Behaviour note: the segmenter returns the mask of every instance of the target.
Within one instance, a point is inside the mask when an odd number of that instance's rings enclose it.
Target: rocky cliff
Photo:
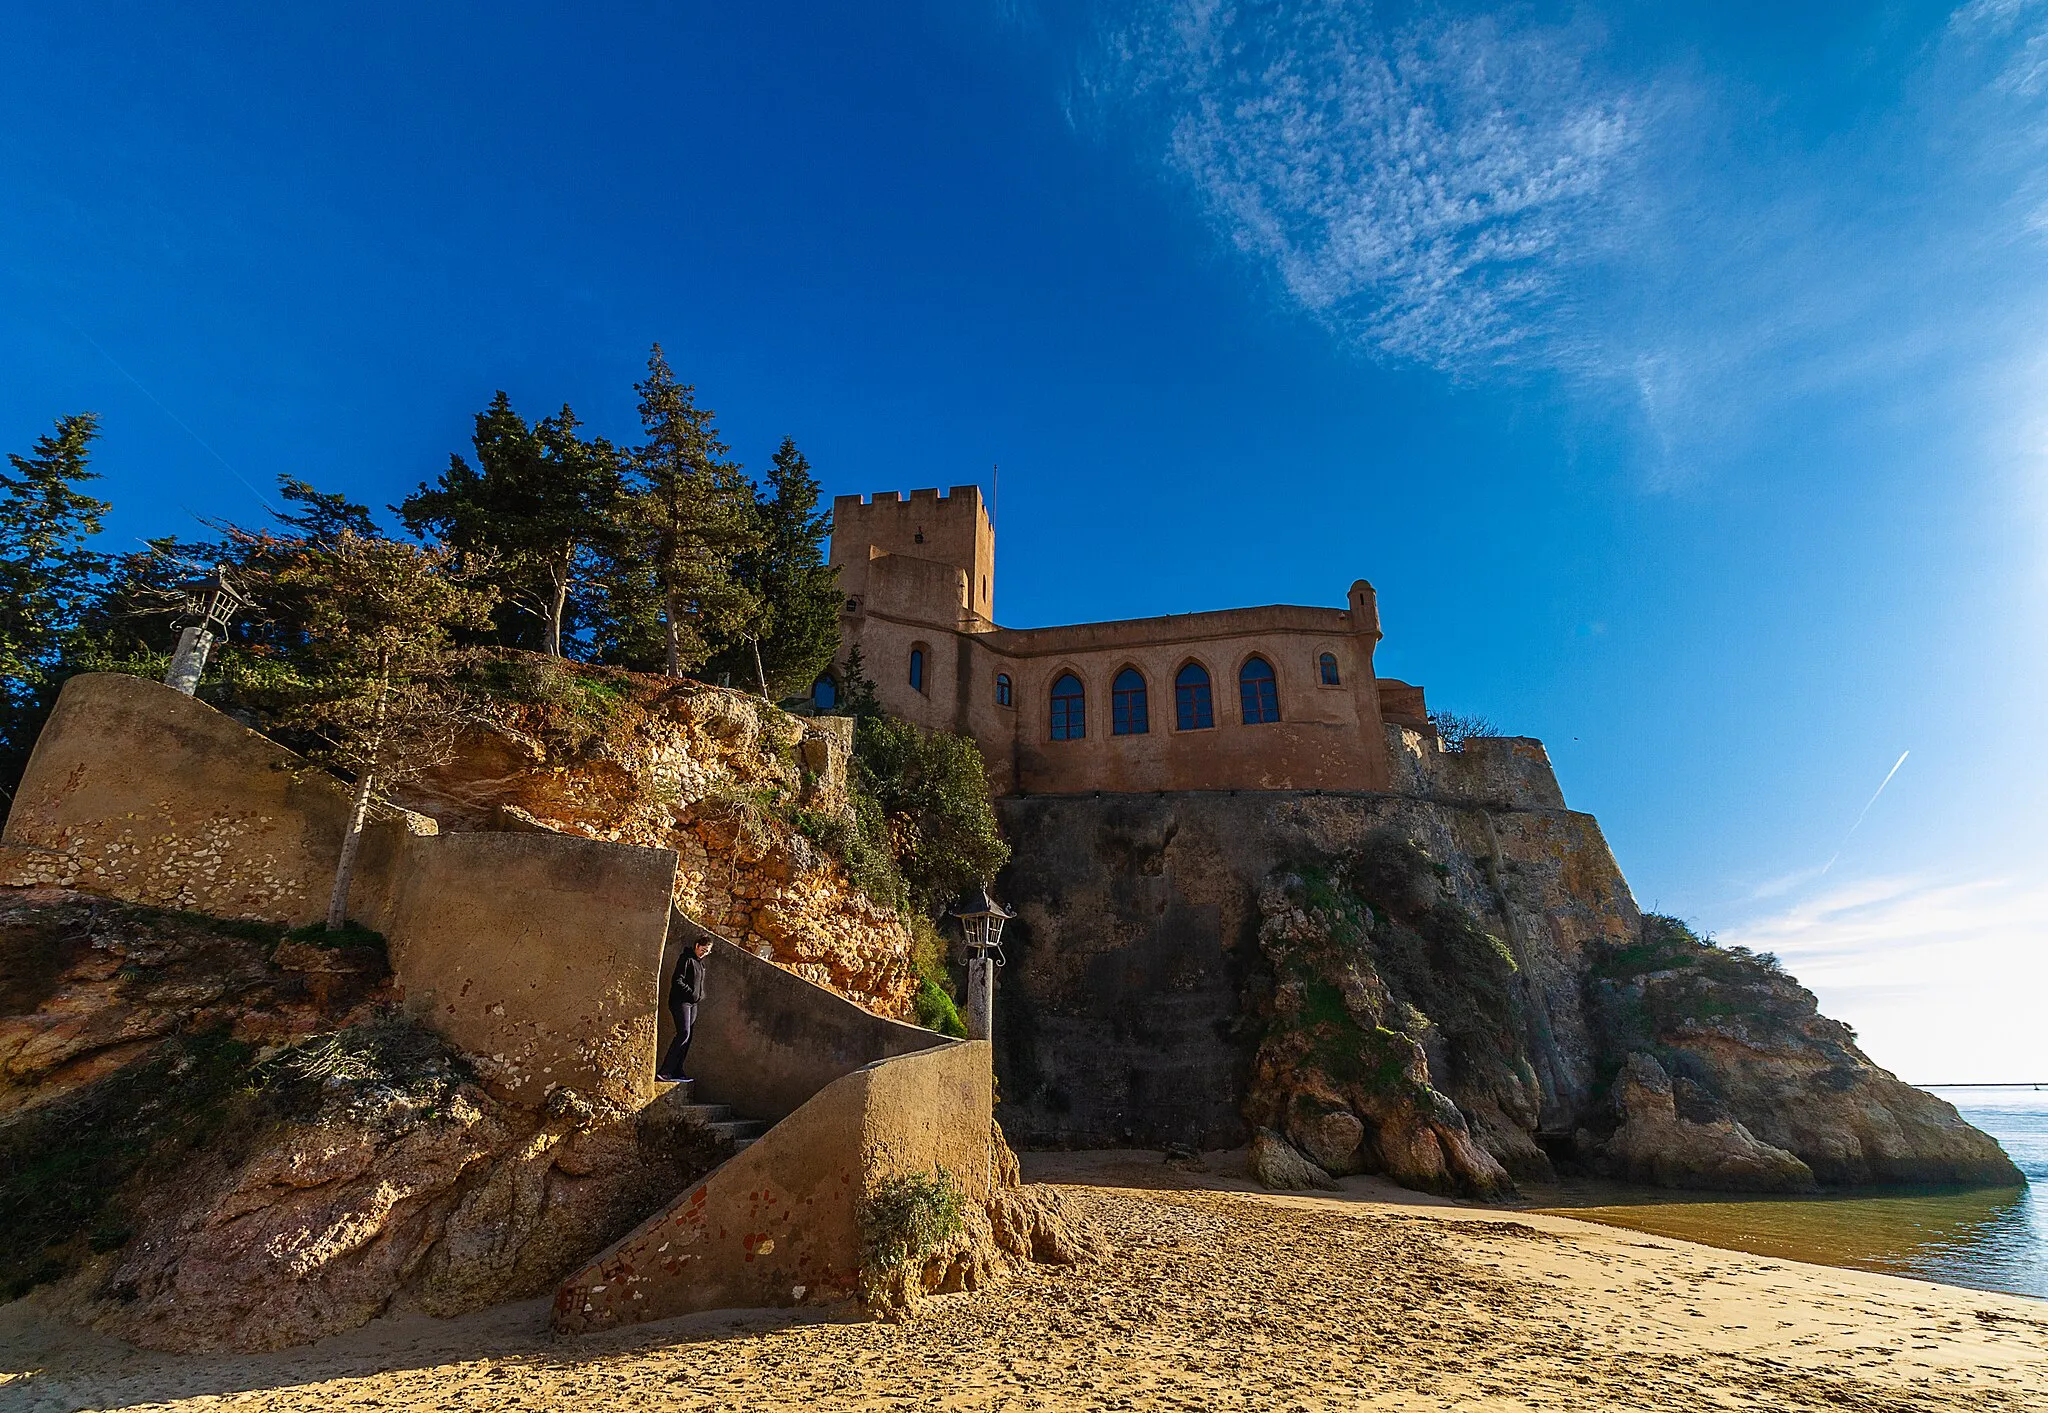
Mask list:
[[[918,984],[909,919],[865,894],[841,859],[804,832],[827,838],[851,819],[847,780],[851,720],[841,718],[799,719],[751,695],[694,682],[584,666],[569,668],[527,653],[483,657],[472,667],[467,720],[441,764],[393,789],[396,801],[436,819],[443,831],[548,829],[609,841],[677,849],[680,859],[675,901],[685,914],[742,946],[889,1017],[908,1018]]]
[[[277,1347],[322,1337],[396,1308],[444,1315],[541,1292],[725,1155],[720,1143],[654,1107],[636,1114],[613,1110],[559,1088],[537,1112],[498,1103],[477,1082],[465,1058],[396,1010],[382,953],[375,945],[318,946],[261,923],[228,923],[48,889],[0,892],[0,1279],[9,1298],[53,1280],[82,1319],[141,1344],[182,1350]]]
[[[1005,1129],[1030,1145],[1234,1145],[1265,1131],[1325,1172],[1381,1171],[1413,1186],[1483,1197],[1570,1166],[1674,1186],[1775,1190],[1872,1181],[2020,1183],[2006,1155],[1944,1104],[1877,1069],[1801,988],[1765,961],[1701,944],[1668,920],[1641,916],[1593,818],[1566,809],[1538,742],[1482,739],[1455,753],[1399,728],[1392,732],[1400,793],[1265,792],[1007,799],[999,804],[1016,855],[1000,886],[1022,915],[1011,931],[996,1037]]]

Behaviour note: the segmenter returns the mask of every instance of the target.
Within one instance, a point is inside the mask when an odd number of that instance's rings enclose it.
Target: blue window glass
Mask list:
[[[820,677],[814,684],[811,694],[812,703],[815,708],[822,711],[828,711],[836,707],[838,700],[838,689],[836,683],[829,677]]]
[[[1051,735],[1053,740],[1077,740],[1085,737],[1085,699],[1083,686],[1073,674],[1064,674],[1053,685],[1051,695]]]
[[[915,691],[924,692],[925,664],[925,656],[922,648],[914,648],[910,653],[908,677],[909,684]]]
[[[1112,685],[1113,735],[1148,734],[1149,722],[1146,684],[1142,675],[1134,669],[1126,669],[1118,674]]]
[[[995,682],[996,701],[999,706],[1008,707],[1013,706],[1013,691],[1011,677],[1005,673],[998,673]]]
[[[1319,659],[1320,680],[1324,686],[1340,686],[1340,678],[1337,660],[1333,653],[1322,653]]]
[[[1189,663],[1180,670],[1175,679],[1175,688],[1177,727],[1181,730],[1204,729],[1214,726],[1210,676],[1199,664]]]
[[[1245,724],[1259,724],[1276,722],[1280,719],[1277,698],[1277,684],[1274,671],[1264,659],[1255,657],[1246,662],[1240,672],[1242,718]]]

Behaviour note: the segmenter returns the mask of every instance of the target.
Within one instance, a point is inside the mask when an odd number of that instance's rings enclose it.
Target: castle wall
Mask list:
[[[1380,827],[1398,828],[1447,865],[1449,887],[1515,952],[1531,1019],[1526,1043],[1542,1093],[1545,1128],[1566,1128],[1592,1092],[1594,1047],[1579,987],[1583,953],[1596,939],[1632,936],[1638,920],[1635,904],[1594,819],[1560,809],[1469,804],[1391,795],[1270,792],[1006,798],[997,807],[1015,856],[994,890],[1020,914],[1003,935],[1008,964],[1000,973],[995,1040],[1001,1123],[1019,1145],[1065,1147],[1185,1144],[1227,1148],[1248,1138],[1240,1112],[1255,1038],[1241,1027],[1247,989],[1264,983],[1257,944],[1259,889],[1281,868],[1343,855]]]
[[[858,646],[885,710],[923,726],[972,736],[982,748],[995,794],[1212,789],[1386,789],[1391,779],[1372,659],[1380,633],[1372,589],[1360,582],[1345,609],[1276,606],[1026,630],[991,628],[960,632],[913,612],[915,595],[874,592],[841,622],[848,649]],[[1274,667],[1281,720],[1247,726],[1240,711],[1238,671],[1255,654]],[[1182,732],[1176,719],[1175,676],[1190,661],[1209,672],[1213,726]],[[1144,734],[1115,735],[1112,682],[1128,667],[1144,674],[1150,727]],[[1083,682],[1087,733],[1079,740],[1052,740],[1050,690],[1068,672]],[[1326,652],[1337,660],[1339,683],[1324,685],[1319,660]],[[910,685],[911,653],[924,652],[923,690]],[[880,559],[873,584],[888,583],[894,559]],[[1011,704],[999,701],[999,674],[1010,678]]]
[[[436,834],[433,821],[417,815],[372,826],[358,861],[350,915],[385,934],[396,978],[413,1006],[467,1052],[500,1097],[530,1106],[556,1082],[623,1105],[651,1097],[659,969],[676,866],[676,853],[553,834]],[[160,684],[122,675],[84,675],[68,681],[30,760],[0,844],[0,885],[56,884],[150,905],[297,925],[323,917],[351,803],[347,785],[219,712]]]

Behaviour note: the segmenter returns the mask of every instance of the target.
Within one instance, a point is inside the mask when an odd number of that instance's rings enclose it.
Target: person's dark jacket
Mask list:
[[[703,960],[692,951],[687,953],[677,968],[671,985],[669,1001],[671,1005],[689,1004],[694,1005],[701,1002],[705,994],[705,969]]]

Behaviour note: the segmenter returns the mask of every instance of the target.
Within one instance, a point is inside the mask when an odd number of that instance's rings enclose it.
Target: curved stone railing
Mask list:
[[[860,1201],[892,1177],[946,1169],[970,1204],[986,1203],[992,1186],[990,1052],[987,1042],[943,1041],[933,1048],[876,1062],[828,1083],[767,1133],[558,1287],[552,1319],[559,1331],[579,1333],[706,1310],[824,1304],[844,1300],[857,1290],[861,1259]]]

